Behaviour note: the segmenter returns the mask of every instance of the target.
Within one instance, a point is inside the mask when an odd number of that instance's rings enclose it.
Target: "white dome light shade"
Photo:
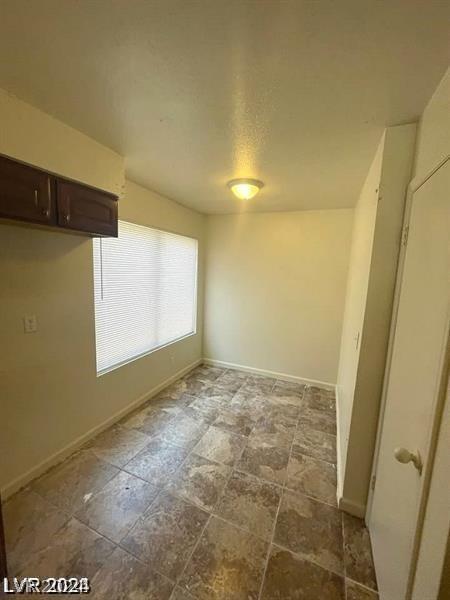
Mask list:
[[[254,179],[243,178],[239,179],[235,179],[228,182],[228,186],[236,197],[242,200],[248,200],[254,197],[263,186],[264,184],[260,181]]]

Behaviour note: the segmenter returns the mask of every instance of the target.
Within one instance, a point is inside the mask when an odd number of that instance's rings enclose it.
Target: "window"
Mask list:
[[[185,336],[196,332],[196,319],[197,240],[183,236],[125,222],[119,221],[119,238],[97,238],[93,240],[95,311],[97,372],[102,373]]]

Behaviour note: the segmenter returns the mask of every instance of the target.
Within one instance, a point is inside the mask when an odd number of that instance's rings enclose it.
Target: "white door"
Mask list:
[[[427,468],[428,449],[433,424],[449,323],[450,303],[450,164],[448,160],[415,191],[412,197],[409,231],[402,276],[389,375],[387,385],[385,410],[383,418],[372,506],[368,520],[381,600],[405,600],[412,566],[414,538],[418,526],[419,508],[424,479],[420,472],[419,455]],[[414,456],[418,457],[415,465],[412,460],[406,461]]]

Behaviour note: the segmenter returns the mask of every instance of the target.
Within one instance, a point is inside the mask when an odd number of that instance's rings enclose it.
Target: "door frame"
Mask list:
[[[401,235],[402,236],[397,269],[391,321],[380,405],[372,468],[365,520],[369,522],[372,508],[376,479],[382,432],[386,406],[387,393],[398,314],[405,260],[413,196],[422,186],[450,160],[450,155],[446,155],[437,165],[423,176],[413,178],[407,188],[403,224]],[[431,426],[427,444],[427,453],[424,457],[423,484],[419,505],[417,525],[414,537],[412,555],[409,570],[406,599],[410,598],[412,593],[426,509],[442,414],[444,406],[446,385],[445,376],[449,368],[450,356],[444,343],[441,356],[439,389],[434,400]],[[450,314],[448,316],[446,341],[450,335]]]
[[[7,565],[6,548],[4,528],[3,518],[2,511],[2,500],[0,494],[0,581],[7,577]],[[0,596],[2,596],[2,591],[0,591]]]

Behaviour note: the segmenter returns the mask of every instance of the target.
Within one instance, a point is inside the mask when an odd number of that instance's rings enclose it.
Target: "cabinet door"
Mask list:
[[[56,220],[52,190],[53,186],[53,179],[49,174],[4,157],[0,156],[0,217],[10,219],[16,219],[45,224],[54,224]]]
[[[57,179],[57,203],[58,225],[65,228],[96,235],[117,237],[118,213],[116,197],[110,194],[68,181]]]

